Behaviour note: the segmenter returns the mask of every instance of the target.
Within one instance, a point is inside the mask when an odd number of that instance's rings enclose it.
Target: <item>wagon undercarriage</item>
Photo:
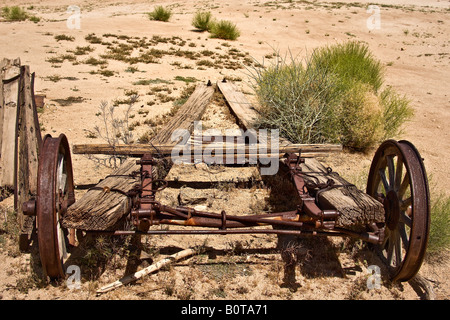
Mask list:
[[[55,138],[48,135],[41,139],[32,84],[34,75],[30,75],[28,66],[19,67],[15,61],[11,67],[15,74],[6,84],[12,93],[9,98],[17,102],[9,115],[11,134],[2,138],[3,145],[15,147],[5,149],[2,155],[2,183],[15,189],[15,207],[19,214],[21,227],[20,248],[26,248],[31,238],[31,233],[37,231],[39,252],[44,272],[51,278],[65,277],[65,259],[68,253],[68,244],[74,244],[78,232],[116,235],[233,234],[270,234],[304,236],[334,236],[353,237],[373,244],[388,267],[394,281],[407,281],[416,275],[424,258],[429,232],[429,192],[426,172],[420,154],[412,144],[406,141],[387,140],[376,151],[369,173],[366,191],[361,191],[312,157],[309,151],[318,155],[315,145],[296,145],[289,143],[275,155],[280,171],[291,180],[293,189],[287,192],[297,203],[287,211],[242,216],[224,210],[209,212],[185,206],[168,206],[156,200],[156,194],[168,186],[165,177],[158,172],[161,165],[165,165],[174,145],[168,145],[175,129],[184,129],[192,134],[194,121],[200,119],[215,90],[211,84],[198,86],[191,96],[167,125],[151,142],[151,146],[139,146],[126,150],[118,146],[108,151],[101,147],[97,148],[102,154],[125,155],[140,158],[126,160],[117,170],[88,191],[81,199],[75,201],[75,188],[70,146],[65,134]],[[216,83],[241,127],[248,130],[256,113],[243,95],[232,84],[224,81]],[[243,154],[235,153],[224,161],[224,165],[235,164],[236,158],[249,156],[249,144],[246,140]],[[150,228],[156,225],[176,225],[175,229]],[[132,229],[119,228],[124,220],[132,225]],[[257,166],[263,168],[259,155]]]
[[[428,233],[428,206],[427,202],[428,190],[420,156],[411,144],[405,141],[398,142],[390,140],[382,144],[375,155],[369,175],[367,193],[382,208],[384,215],[382,219],[370,221],[364,231],[359,228],[343,227],[339,219],[342,213],[337,210],[327,208],[327,204],[321,200],[320,195],[334,189],[343,188],[350,190],[355,187],[350,184],[336,184],[330,177],[333,173],[329,168],[325,171],[314,173],[326,179],[327,183],[307,182],[314,172],[305,172],[300,166],[309,160],[302,158],[301,153],[286,153],[281,170],[286,170],[289,174],[299,198],[298,206],[291,211],[252,215],[238,216],[222,211],[218,213],[195,210],[194,208],[181,206],[173,207],[162,204],[155,200],[155,194],[165,188],[167,184],[164,180],[153,178],[154,167],[161,161],[148,153],[136,162],[141,169],[127,178],[138,181],[129,192],[107,187],[93,187],[104,193],[119,193],[127,197],[129,205],[128,213],[122,217],[132,223],[134,230],[84,230],[87,232],[114,235],[158,235],[191,234],[199,235],[214,234],[220,235],[235,234],[275,234],[299,236],[348,236],[375,244],[385,262],[391,268],[393,280],[406,281],[415,275],[420,267],[424,256]],[[70,220],[65,220],[68,208],[75,202],[72,167],[67,139],[62,134],[59,138],[45,137],[39,163],[38,178],[38,193],[36,199],[24,203],[24,210],[27,215],[37,215],[39,247],[42,262],[47,275],[53,278],[64,277],[64,260],[67,244],[74,241],[75,230],[71,226]],[[172,230],[150,229],[155,225],[170,225],[185,226],[190,228]]]

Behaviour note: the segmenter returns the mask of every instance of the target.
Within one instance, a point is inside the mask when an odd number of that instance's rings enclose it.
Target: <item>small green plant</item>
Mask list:
[[[428,243],[427,252],[433,256],[441,252],[450,248],[450,196],[446,196],[441,194],[434,199],[432,199],[431,208],[431,222],[429,239]]]
[[[93,57],[90,57],[83,62],[86,64],[96,66],[101,65],[105,65],[109,63],[105,60],[103,60],[97,59]]]
[[[85,40],[92,44],[100,44],[102,41],[102,39],[98,37],[93,33],[88,34],[85,38]]]
[[[162,6],[156,6],[152,12],[148,13],[148,16],[150,20],[168,22],[172,15],[172,14],[171,10]]]
[[[23,9],[18,6],[14,6],[10,7],[7,6],[2,8],[1,16],[7,20],[8,21],[22,21],[26,20],[30,18],[29,14]]]
[[[76,39],[72,36],[68,36],[64,34],[59,34],[61,35],[57,35],[53,37],[59,42],[60,41],[71,41],[71,42],[75,40]]]
[[[192,25],[197,29],[201,31],[208,31],[211,29],[212,21],[212,16],[211,12],[207,11],[209,12],[197,12],[194,17],[192,21]]]
[[[73,51],[72,51],[74,55],[85,55],[94,51],[94,50],[95,49],[88,45],[89,46],[77,46],[75,50]]]
[[[227,40],[235,40],[240,36],[240,32],[236,25],[230,21],[225,20],[221,20],[221,21],[213,23],[212,24],[210,30],[212,39],[213,38],[217,38]]]

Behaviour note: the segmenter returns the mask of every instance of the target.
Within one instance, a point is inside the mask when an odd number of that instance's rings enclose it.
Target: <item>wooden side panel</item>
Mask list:
[[[232,112],[238,120],[241,125],[246,129],[251,129],[253,126],[253,122],[257,119],[258,113],[242,92],[240,91],[234,83],[230,82],[218,82],[217,84],[219,89],[224,96],[231,109]]]
[[[38,160],[40,128],[36,127],[37,119],[37,114],[34,109],[32,86],[32,79],[29,66],[21,66],[21,75],[19,85],[18,112],[18,129],[17,152],[18,153],[14,203],[20,224],[23,225],[24,218],[22,214],[22,204],[26,201],[35,196],[37,192],[37,182]]]
[[[20,61],[14,60],[7,64],[2,73],[3,75],[3,99],[2,110],[3,111],[1,140],[2,140],[0,159],[0,185],[3,187],[14,188],[15,180],[15,172],[17,157],[16,153],[17,137],[17,122],[18,114],[17,110],[18,106],[18,97],[20,77]]]

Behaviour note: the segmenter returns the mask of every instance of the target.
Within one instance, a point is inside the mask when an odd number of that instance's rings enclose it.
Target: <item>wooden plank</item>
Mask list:
[[[197,252],[193,249],[185,249],[164,259],[159,261],[158,262],[147,267],[132,274],[126,276],[97,290],[97,294],[105,293],[135,281],[168,265],[174,262],[185,258],[195,254]]]
[[[113,230],[122,217],[128,214],[130,209],[129,204],[129,198],[124,194],[133,188],[137,181],[129,175],[136,171],[140,170],[140,165],[136,165],[136,160],[128,159],[116,170],[93,188],[87,191],[80,200],[76,201],[68,210],[63,219],[63,225],[67,228],[72,228],[84,230]],[[200,119],[208,102],[211,98],[214,91],[213,87],[207,86],[202,84],[197,86],[195,91],[165,128],[152,140],[152,144],[177,144],[171,140],[172,134],[175,130],[181,128],[189,131],[193,130],[193,122]],[[167,170],[159,166],[153,166],[153,177],[156,179],[163,179],[167,174]],[[120,192],[108,190],[120,190]]]
[[[37,195],[37,177],[38,165],[39,139],[41,135],[39,126],[36,127],[37,119],[37,114],[33,100],[33,95],[32,78],[29,66],[22,66],[19,86],[18,109],[18,135],[17,150],[18,154],[15,190],[14,191],[14,206],[16,210],[20,226],[28,226],[33,225],[24,223],[25,219],[31,217],[24,217],[22,213],[22,203]],[[28,233],[32,230],[26,230],[22,228],[23,233]]]
[[[214,87],[202,84],[197,86],[194,92],[188,99],[184,105],[180,108],[176,114],[163,129],[162,128],[152,140],[152,144],[158,144],[162,145],[166,144],[171,145],[175,145],[179,141],[172,141],[172,135],[177,129],[186,130],[192,133],[194,126],[194,121],[200,120],[204,112],[206,107],[210,102],[214,92]]]
[[[107,177],[93,188],[87,191],[81,199],[76,201],[68,210],[63,219],[63,227],[85,230],[111,230],[120,218],[130,210],[129,203],[127,196],[123,194],[131,190],[138,181],[136,178],[128,176],[131,172],[140,169],[135,160],[128,160],[121,165],[112,175]],[[110,190],[120,190],[120,192]]]
[[[248,100],[245,96],[237,87],[234,83],[230,82],[223,81],[216,83],[219,89],[225,98],[232,112],[237,119],[239,123],[243,128],[247,130],[253,128],[253,124],[259,115],[254,107]]]
[[[14,188],[15,182],[15,174],[17,157],[16,153],[17,141],[17,120],[18,114],[17,110],[20,75],[20,60],[14,60],[3,72],[3,123],[1,141],[2,139],[0,166],[0,185],[4,187]]]
[[[124,145],[120,145],[113,147],[107,144],[78,144],[73,146],[73,154],[94,154],[117,155],[135,156],[139,157],[145,154],[153,154],[170,155],[173,149],[173,145],[150,145],[144,144]],[[297,152],[300,150],[304,153],[321,153],[342,152],[342,146],[333,144],[291,144],[291,145],[279,147],[279,155],[289,152]],[[250,148],[246,145],[211,143],[204,143],[200,146],[202,150],[208,150],[222,151],[224,154],[229,151],[235,154],[241,153],[242,151],[246,154],[254,154],[257,149],[258,151],[261,146],[257,144]],[[270,146],[268,146],[266,151],[270,151]]]

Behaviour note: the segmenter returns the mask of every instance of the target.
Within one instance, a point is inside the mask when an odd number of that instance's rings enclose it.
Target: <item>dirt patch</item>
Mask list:
[[[252,66],[256,62],[270,64],[276,51],[301,57],[316,47],[352,39],[364,41],[386,67],[386,83],[409,98],[415,111],[414,119],[405,125],[401,138],[412,141],[420,151],[431,179],[432,191],[449,195],[448,150],[449,133],[446,127],[450,120],[447,84],[449,80],[448,2],[440,1],[380,1],[381,29],[367,29],[368,1],[326,1],[316,2],[292,1],[227,1],[213,1],[192,3],[172,1],[157,1],[171,7],[174,13],[170,23],[151,21],[145,15],[156,5],[141,1],[101,2],[79,1],[82,14],[80,29],[69,29],[67,25],[69,1],[16,1],[0,1],[0,6],[22,5],[41,18],[40,22],[1,22],[0,38],[2,57],[19,58],[36,73],[36,92],[47,96],[39,117],[43,134],[66,134],[71,144],[104,143],[93,128],[103,124],[98,114],[102,100],[116,107],[116,114],[121,117],[131,94],[140,95],[128,119],[133,125],[133,136],[136,140],[154,128],[156,116],[163,118],[178,103],[182,103],[183,90],[193,84],[210,80],[215,83],[226,77],[238,83],[250,100],[254,101],[250,83]],[[39,280],[39,261],[36,251],[26,254],[18,252],[16,245],[2,229],[0,252],[0,299],[269,299],[420,299],[420,294],[408,283],[394,285],[387,279],[381,261],[364,243],[342,238],[283,239],[273,236],[252,235],[240,236],[153,236],[144,238],[142,250],[152,258],[140,261],[139,269],[182,248],[195,246],[202,249],[198,255],[148,276],[131,285],[97,297],[95,289],[123,276],[130,268],[130,244],[128,239],[89,239],[78,249],[76,262],[81,264],[81,289],[70,290],[64,281],[59,286],[49,285]],[[190,168],[203,171],[206,182],[218,184],[213,188],[203,189],[196,186],[184,200],[217,212],[224,209],[237,215],[271,210],[271,189],[260,188],[256,180],[243,187],[233,177],[244,178],[239,173],[227,171],[216,181],[220,174],[212,168]],[[191,24],[192,15],[199,9],[210,10],[216,18],[233,20],[242,32],[237,41],[212,40],[207,33],[195,32]],[[320,160],[363,189],[374,150],[365,155],[348,152]],[[112,171],[105,159],[97,161],[75,154],[73,159],[78,198],[90,184],[96,183]],[[448,254],[444,252],[438,262],[425,262],[420,273],[432,283],[437,299],[449,299]],[[203,117],[204,128],[227,129],[234,125],[232,119],[217,99]],[[367,285],[370,265],[381,266],[381,288],[369,289]],[[159,197],[168,204],[178,204],[179,188],[167,188]],[[1,223],[10,219],[11,198],[2,201]],[[69,40],[58,40],[58,35],[67,35]],[[251,171],[247,176],[255,178]]]

